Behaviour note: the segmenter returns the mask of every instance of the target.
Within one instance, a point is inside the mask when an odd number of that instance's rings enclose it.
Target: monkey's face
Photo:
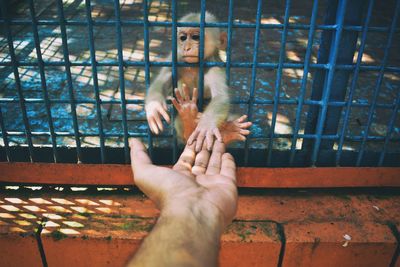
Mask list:
[[[199,63],[199,52],[200,34],[200,30],[197,28],[181,28],[178,32],[178,52],[183,61],[187,63]],[[210,43],[209,33],[208,35],[206,31],[204,45],[204,57],[205,59],[211,56],[216,46]]]

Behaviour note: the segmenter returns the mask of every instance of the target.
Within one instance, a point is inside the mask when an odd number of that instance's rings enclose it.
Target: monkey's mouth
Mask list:
[[[197,56],[184,56],[182,57],[185,62],[190,63],[197,63],[199,61]]]

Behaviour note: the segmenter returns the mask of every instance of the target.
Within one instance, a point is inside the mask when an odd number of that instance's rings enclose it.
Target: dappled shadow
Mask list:
[[[94,26],[94,43],[96,56],[100,99],[104,101],[101,107],[101,114],[96,113],[96,105],[92,103],[78,103],[96,99],[92,66],[71,66],[71,73],[73,93],[78,102],[76,109],[80,132],[91,135],[80,139],[83,146],[99,146],[98,120],[103,123],[104,133],[114,135],[106,138],[106,146],[123,146],[122,110],[117,102],[121,101],[121,81],[118,66],[101,66],[110,62],[118,63],[117,35],[114,24]],[[287,138],[274,138],[273,149],[286,150],[291,147],[293,129],[296,122],[297,103],[300,94],[303,69],[283,68],[279,101],[294,101],[293,104],[279,104],[277,108],[277,125],[273,132],[277,134],[288,134]],[[258,69],[255,81],[254,99],[268,103],[251,106],[254,124],[251,137],[258,138],[249,147],[265,147],[271,132],[271,115],[278,73],[276,69]],[[46,66],[45,73],[55,130],[60,133],[72,133],[73,119],[70,104],[59,101],[69,101],[70,95],[65,66]],[[69,60],[73,63],[90,62],[89,35],[87,26],[67,25]],[[123,61],[144,61],[145,48],[143,26],[123,25],[122,30]],[[39,26],[40,45],[44,62],[64,62],[60,26]],[[261,63],[278,63],[281,44],[282,29],[261,29],[257,61]],[[233,28],[231,58],[232,62],[252,62],[255,29]],[[14,45],[18,61],[35,63],[37,59],[31,25],[12,26]],[[150,61],[163,61],[171,50],[171,30],[166,27],[155,26],[149,28],[149,51]],[[288,29],[284,63],[303,63],[307,47],[308,29]],[[125,98],[129,100],[143,100],[146,88],[145,68],[124,65],[124,76]],[[252,77],[250,68],[231,68],[231,94],[234,101],[249,101]],[[39,68],[19,66],[22,91],[26,99],[43,99]],[[387,32],[370,32],[361,64],[377,66],[381,64]],[[360,72],[353,102],[367,104],[371,103],[378,72]],[[48,132],[49,128],[44,103],[27,102],[26,106],[32,132]],[[21,109],[18,104],[0,102],[7,131],[23,133],[24,129]],[[128,129],[130,133],[147,136],[147,127],[142,104],[127,104]],[[378,100],[378,104],[393,104],[399,89],[400,74],[391,72],[385,74]],[[352,107],[346,135],[361,135],[367,123],[368,107]],[[0,67],[0,97],[6,99],[18,98],[12,67]],[[290,25],[310,24],[312,2],[295,1],[290,8]],[[261,20],[261,24],[280,24],[284,22],[284,1],[264,5]],[[394,8],[394,0],[384,4],[377,2],[371,20],[371,26],[388,27]],[[235,2],[234,22],[255,23],[256,1]],[[149,21],[172,21],[170,1],[149,1]],[[106,21],[115,20],[114,4],[109,1],[92,1],[92,16],[95,21]],[[383,138],[388,132],[387,125],[392,111],[388,109],[377,109],[369,134]],[[121,0],[121,19],[126,20],[143,20],[143,6],[140,0]],[[84,1],[64,1],[65,18],[86,21]],[[49,0],[35,6],[38,19],[57,19],[57,4]],[[226,1],[219,0],[213,5],[208,5],[207,9],[213,13],[223,22],[228,21],[228,8],[219,8],[228,5]],[[179,1],[177,13],[179,17],[186,13],[201,10],[197,1]],[[398,48],[400,35],[397,30],[392,46],[388,66],[398,66],[400,53]],[[10,57],[5,36],[0,34],[0,62],[10,62]],[[23,19],[29,18],[29,10],[24,2],[20,2],[11,17]],[[310,62],[316,63],[321,31],[317,30],[314,37]],[[70,136],[57,137],[58,145],[75,146],[74,137]],[[314,69],[307,76],[305,99],[310,99]],[[46,135],[34,137],[34,145],[48,145],[52,140]],[[304,107],[300,115],[299,134],[303,133],[308,108]],[[322,24],[326,5],[322,2],[318,8],[317,24]],[[366,145],[368,149],[381,151],[383,141],[371,142]],[[10,137],[11,144],[26,144],[25,138],[21,135]],[[248,113],[247,105],[233,105],[234,113]],[[400,137],[400,116],[398,116],[392,137]],[[358,148],[358,142],[345,142],[345,147],[351,150]],[[170,145],[169,138],[158,138],[156,145]],[[394,143],[388,150],[399,151],[399,143]],[[160,68],[150,67],[151,77],[158,72]],[[171,127],[164,134],[172,134]],[[284,127],[279,118],[285,118]],[[298,149],[302,139],[295,144]],[[357,51],[361,45],[358,39]],[[354,56],[355,63],[357,52]]]

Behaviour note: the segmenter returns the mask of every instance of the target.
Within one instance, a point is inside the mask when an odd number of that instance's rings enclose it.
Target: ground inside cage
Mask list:
[[[246,189],[240,192],[238,213],[234,221],[221,237],[220,266],[287,266],[388,266],[398,258],[398,232],[400,228],[400,196],[394,191],[375,190],[373,194],[367,191],[331,191],[293,190],[287,191]],[[92,188],[85,191],[72,191],[66,188],[61,191],[54,189],[46,191],[7,187],[15,190],[3,190],[0,194],[0,243],[2,248],[0,252],[1,266],[41,266],[43,260],[50,266],[122,266],[134,253],[142,240],[152,228],[159,212],[150,201],[138,192],[126,191],[122,189],[112,190],[103,188],[99,191]]]

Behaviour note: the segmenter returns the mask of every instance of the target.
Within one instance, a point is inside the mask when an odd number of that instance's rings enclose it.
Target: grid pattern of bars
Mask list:
[[[359,25],[347,25],[344,20],[354,12],[348,6],[348,0],[339,0],[335,6],[335,23],[317,24],[319,0],[313,0],[310,24],[290,23],[291,0],[285,2],[283,23],[262,23],[262,11],[265,5],[262,0],[258,0],[255,22],[238,22],[234,20],[234,0],[228,0],[228,22],[205,23],[206,1],[201,0],[200,7],[201,23],[186,23],[178,22],[177,13],[177,0],[171,0],[171,11],[172,21],[149,21],[149,4],[147,0],[142,1],[143,20],[121,19],[120,0],[114,0],[115,20],[93,20],[92,15],[92,4],[90,0],[84,0],[86,20],[66,19],[63,0],[56,0],[58,19],[38,19],[35,11],[34,0],[28,0],[30,19],[11,18],[6,1],[2,0],[0,23],[3,27],[9,53],[9,60],[0,61],[0,67],[12,67],[18,98],[0,97],[0,127],[3,143],[0,151],[8,161],[13,161],[9,141],[10,136],[25,136],[27,150],[31,161],[41,161],[35,154],[35,147],[32,141],[32,136],[50,136],[54,162],[62,162],[56,136],[74,136],[77,162],[82,162],[82,156],[81,136],[93,136],[79,128],[76,105],[86,103],[95,105],[99,142],[100,162],[107,162],[106,137],[123,137],[123,150],[125,163],[129,161],[128,137],[146,137],[149,149],[153,155],[153,137],[147,129],[147,134],[139,134],[128,130],[127,104],[143,104],[143,100],[126,100],[124,67],[143,67],[145,75],[145,86],[148,90],[150,83],[150,67],[171,66],[174,88],[177,84],[177,73],[180,67],[191,65],[177,61],[177,27],[186,26],[200,27],[199,109],[203,108],[204,68],[217,66],[226,68],[227,81],[231,79],[231,68],[244,68],[251,69],[251,80],[248,100],[233,100],[233,104],[246,104],[249,121],[253,120],[255,107],[259,105],[272,105],[272,115],[270,119],[270,132],[265,136],[251,135],[240,150],[243,154],[242,165],[252,165],[250,142],[264,137],[266,141],[261,153],[266,154],[264,166],[296,166],[299,157],[307,157],[305,165],[315,166],[319,164],[323,141],[336,141],[336,148],[330,147],[329,151],[334,153],[334,160],[328,164],[342,165],[345,140],[359,142],[359,148],[350,165],[361,166],[368,153],[366,146],[368,142],[383,141],[377,156],[366,164],[383,166],[388,155],[388,147],[391,142],[400,147],[400,138],[394,135],[397,128],[400,99],[400,90],[397,86],[397,98],[390,104],[382,104],[377,101],[385,73],[400,73],[400,65],[388,65],[389,54],[394,41],[395,35],[399,33],[398,18],[400,11],[400,0],[396,1],[389,27],[370,26],[370,19],[374,8],[375,0],[369,0],[365,9],[365,15]],[[208,62],[203,60],[205,27],[218,27],[227,30],[228,42],[226,53],[226,62]],[[149,52],[149,28],[155,26],[172,28],[172,61],[151,62]],[[42,58],[38,26],[59,25],[61,33],[63,61],[47,61]],[[94,27],[105,25],[110,26],[115,25],[116,38],[117,60],[110,60],[106,62],[96,62]],[[66,26],[86,26],[88,33],[90,61],[70,61]],[[16,25],[31,25],[37,62],[22,61],[16,59],[12,28]],[[144,45],[144,61],[124,60],[122,26],[143,27]],[[255,29],[252,62],[232,61],[232,34],[237,29]],[[98,81],[98,67],[113,66],[118,67],[120,100],[101,100]],[[45,68],[52,66],[64,66],[68,88],[69,100],[50,99],[46,82]],[[277,29],[281,31],[279,58],[278,62],[259,62],[260,30]],[[94,92],[94,100],[78,100],[73,84],[71,70],[71,66],[91,66]],[[289,30],[308,30],[307,46],[304,61],[299,63],[285,62],[286,44]],[[361,64],[368,34],[372,32],[387,33],[387,38],[384,42],[384,54],[380,65]],[[26,98],[21,87],[19,67],[38,66],[40,75],[42,98]],[[360,72],[373,72],[378,74],[371,101],[364,103],[352,101]],[[283,99],[279,96],[282,91],[282,77],[284,69],[299,69],[303,71],[300,89],[296,99]],[[120,134],[106,133],[103,128],[102,115],[103,104],[119,104],[121,108],[121,121],[123,130]],[[57,103],[70,104],[73,129],[68,133],[56,131],[53,122],[51,105]],[[44,103],[49,129],[45,132],[32,132],[25,103]],[[344,32],[358,34],[359,47],[356,61],[350,64],[337,62],[338,56],[344,48],[340,46]],[[273,99],[256,99],[256,85],[257,73],[267,70],[276,70]],[[8,131],[3,117],[8,115],[2,111],[2,103],[13,103],[21,108],[24,127],[24,132]],[[328,53],[328,62],[312,62],[311,57],[316,30],[332,32],[332,40],[325,52],[320,48],[319,54]],[[347,135],[351,109],[355,107],[368,107],[368,113],[365,128],[360,135]],[[342,100],[331,100],[331,91],[338,90],[334,87],[336,71],[345,70],[352,73],[352,79],[348,86],[347,98]],[[310,70],[324,70],[326,74],[324,86],[312,89],[322,91],[321,99],[306,99],[306,91]],[[276,129],[279,106],[285,106],[289,109],[296,109],[292,133],[277,133]],[[370,135],[370,129],[374,119],[374,114],[377,108],[391,110],[391,114],[384,136]],[[301,115],[306,106],[318,106],[317,120],[312,133],[300,131]],[[326,133],[324,129],[330,107],[343,108],[342,115],[337,119],[342,121],[341,126],[335,134]],[[280,164],[274,163],[275,154],[274,143],[279,138],[287,138],[291,140],[290,145],[286,152],[287,162]],[[177,150],[176,133],[172,129],[172,160],[176,160]],[[301,149],[296,145],[299,139],[312,141],[313,145],[308,149],[304,145]],[[388,165],[399,165],[400,157],[396,159],[400,149],[397,150]]]

